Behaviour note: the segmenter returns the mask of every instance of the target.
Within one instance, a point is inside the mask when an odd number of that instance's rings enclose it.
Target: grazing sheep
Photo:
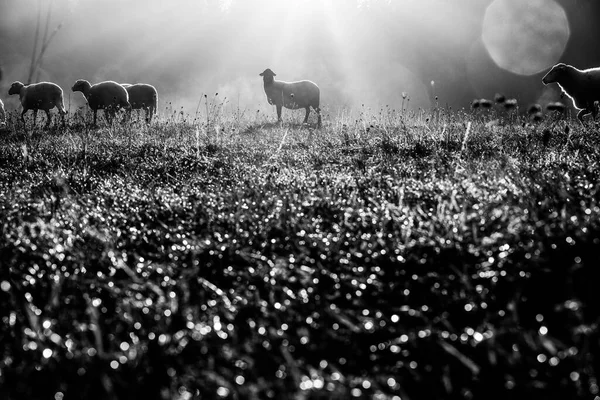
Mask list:
[[[118,107],[122,107],[130,112],[131,108],[127,91],[123,86],[113,81],[105,81],[92,85],[87,80],[79,79],[75,83],[71,88],[73,92],[80,91],[84,96],[93,112],[93,124],[96,125],[97,121],[97,109],[104,109],[104,115],[110,125]]]
[[[157,114],[158,94],[156,88],[151,85],[142,83],[132,84],[123,83],[125,84],[120,84],[128,91],[129,101],[132,109],[144,109],[146,112],[146,122],[150,124],[153,114]]]
[[[315,83],[306,80],[294,82],[286,82],[273,80],[276,75],[271,69],[267,69],[258,75],[263,77],[264,88],[269,104],[276,106],[278,121],[281,121],[281,117],[282,107],[293,109],[305,108],[306,112],[304,123],[307,123],[311,107],[318,113],[318,126],[321,127],[321,117],[319,105],[320,101],[320,92],[319,88]]]
[[[493,104],[491,100],[485,99],[479,99],[479,103],[482,108],[487,109],[491,109]]]
[[[516,109],[518,105],[518,101],[516,99],[512,98],[510,99],[506,99],[503,104],[504,108],[507,110],[512,110]]]
[[[570,65],[559,63],[552,67],[550,70],[542,79],[543,84],[557,83],[561,89],[573,102],[574,107],[580,110],[577,117],[583,124],[583,116],[591,113],[594,121],[598,113],[595,104],[596,101],[600,101],[600,68],[592,68],[584,70],[580,70]]]
[[[42,82],[34,84],[25,85],[17,80],[11,86],[8,92],[9,95],[18,94],[23,108],[21,115],[21,119],[25,124],[24,115],[30,108],[34,113],[34,126],[35,124],[38,110],[45,110],[47,117],[46,127],[50,125],[51,118],[49,110],[56,107],[61,115],[63,125],[65,125],[65,117],[66,111],[63,102],[63,90],[56,84],[49,82]]]
[[[531,115],[542,112],[542,108],[540,104],[534,103],[529,106],[527,112],[530,116]]]

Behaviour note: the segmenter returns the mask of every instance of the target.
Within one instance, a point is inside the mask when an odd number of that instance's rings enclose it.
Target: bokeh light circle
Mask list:
[[[499,67],[520,75],[532,75],[548,68],[557,62],[563,53],[570,35],[569,23],[564,9],[554,0],[494,0],[488,7],[484,17],[482,38],[485,46],[491,57]]]

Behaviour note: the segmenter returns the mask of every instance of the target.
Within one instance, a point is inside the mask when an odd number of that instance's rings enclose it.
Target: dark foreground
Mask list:
[[[600,352],[600,205],[600,132],[563,121],[548,121],[532,127],[519,122],[487,127],[475,119],[466,138],[468,115],[449,115],[433,122],[391,113],[371,119],[329,121],[321,132],[293,125],[281,127],[259,121],[222,120],[218,129],[167,120],[147,128],[23,132],[16,128],[0,136],[0,398],[5,399],[329,399],[365,398],[386,399],[590,399],[599,394]]]

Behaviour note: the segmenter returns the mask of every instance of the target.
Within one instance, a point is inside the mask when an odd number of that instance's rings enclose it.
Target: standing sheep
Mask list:
[[[87,80],[79,79],[75,83],[71,88],[73,92],[80,91],[84,96],[93,112],[93,124],[97,125],[97,109],[104,109],[104,115],[110,125],[118,107],[124,108],[130,112],[131,107],[128,94],[125,88],[119,84],[113,81],[105,81],[92,85]]]
[[[559,63],[552,67],[551,69],[542,79],[543,84],[557,83],[563,92],[572,100],[575,107],[580,110],[577,117],[583,124],[583,116],[591,113],[594,121],[598,113],[595,104],[596,101],[600,101],[600,68],[592,68],[584,70],[580,70],[570,65]]]
[[[153,114],[156,114],[158,102],[158,94],[156,88],[151,85],[142,83],[132,84],[123,83],[122,86],[127,90],[130,104],[132,109],[144,109],[146,112],[146,122],[150,124]]]
[[[263,77],[264,88],[269,104],[276,106],[278,121],[281,121],[281,117],[282,107],[293,109],[305,108],[306,112],[304,123],[307,123],[310,112],[310,107],[314,108],[318,115],[318,126],[321,127],[321,117],[319,105],[320,101],[320,91],[318,86],[313,82],[306,80],[294,82],[286,82],[274,80],[275,74],[271,69],[267,69],[258,75]]]
[[[25,85],[17,80],[11,86],[8,92],[9,95],[19,94],[21,104],[23,109],[21,115],[21,119],[25,124],[24,115],[28,110],[32,109],[34,113],[34,125],[36,124],[37,110],[45,110],[47,117],[46,127],[50,125],[51,118],[49,110],[56,107],[61,115],[63,126],[65,125],[65,117],[66,111],[63,102],[63,90],[56,84],[49,82],[42,82],[34,84]]]

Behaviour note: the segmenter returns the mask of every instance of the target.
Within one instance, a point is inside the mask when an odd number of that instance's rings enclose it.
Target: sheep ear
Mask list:
[[[259,76],[264,76],[264,72],[262,73],[260,73]]]

